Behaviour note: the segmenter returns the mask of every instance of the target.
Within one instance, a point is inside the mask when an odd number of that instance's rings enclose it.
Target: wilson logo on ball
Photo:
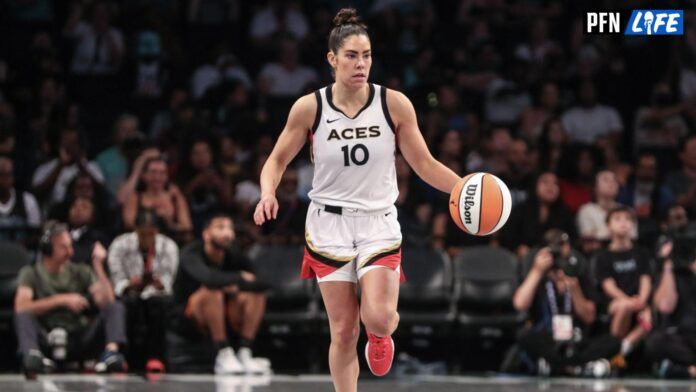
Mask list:
[[[474,206],[474,196],[476,195],[476,191],[479,186],[475,184],[467,185],[466,195],[464,203],[464,211],[465,221],[468,225],[472,223],[471,218],[471,207]]]
[[[499,230],[506,222],[509,217],[511,209],[511,195],[505,183],[497,177],[488,173],[473,173],[466,176],[459,181],[451,192],[449,208],[452,218],[459,228],[470,234],[482,236],[491,234]]]

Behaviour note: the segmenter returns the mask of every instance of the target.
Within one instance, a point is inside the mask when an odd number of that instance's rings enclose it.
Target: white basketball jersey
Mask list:
[[[354,118],[350,118],[332,103],[331,85],[316,91],[315,96],[317,100],[317,115],[310,133],[311,152],[314,164],[313,188],[309,193],[309,198],[321,204],[368,210],[382,209],[393,205],[398,196],[395,163],[396,139],[395,129],[386,105],[386,88],[369,83],[369,97],[367,102]]]

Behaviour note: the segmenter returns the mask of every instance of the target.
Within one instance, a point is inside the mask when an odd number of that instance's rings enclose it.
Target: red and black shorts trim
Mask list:
[[[400,264],[401,258],[401,247],[399,247],[394,249],[379,253],[373,256],[364,263],[360,268],[367,267],[373,265],[379,265],[391,267],[394,269]]]
[[[372,256],[363,264],[358,268],[363,268],[371,266],[383,266],[395,270],[400,267],[402,256],[402,250],[401,246],[393,249],[378,253]],[[405,276],[402,268],[400,271],[400,281],[402,284],[405,280]]]
[[[311,249],[309,245],[305,244],[304,254],[301,275],[301,279],[310,279],[318,276],[321,278],[345,266],[350,261],[343,261],[335,260],[320,254]]]

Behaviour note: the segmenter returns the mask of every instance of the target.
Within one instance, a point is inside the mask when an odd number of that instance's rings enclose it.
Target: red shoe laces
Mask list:
[[[371,345],[371,352],[373,359],[378,360],[382,360],[386,355],[387,347],[386,342],[387,344],[387,338],[380,338],[372,334],[372,338],[370,343]]]

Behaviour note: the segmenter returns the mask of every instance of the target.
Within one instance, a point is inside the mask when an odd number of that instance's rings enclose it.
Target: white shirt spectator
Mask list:
[[[79,22],[72,31],[68,32],[68,36],[76,40],[76,46],[72,64],[72,72],[78,74],[106,74],[115,73],[117,70],[106,40],[110,40],[117,47],[120,52],[124,52],[124,42],[122,33],[116,28],[110,27],[108,31],[100,36],[90,24],[83,22]]]
[[[269,63],[264,66],[260,74],[260,78],[267,79],[270,83],[269,94],[273,96],[299,96],[307,85],[318,80],[318,74],[313,68],[305,66],[299,65],[292,70],[287,69],[278,63]]]
[[[622,121],[617,110],[608,106],[598,104],[590,108],[577,106],[565,112],[562,116],[562,121],[565,128],[574,141],[586,144],[593,144],[599,137],[606,136],[615,132],[621,132],[623,129]]]
[[[279,24],[276,16],[274,7],[269,6],[255,14],[252,19],[250,26],[250,36],[254,39],[263,39],[268,38],[275,33],[279,31]],[[304,15],[296,10],[288,7],[286,11],[284,23],[288,32],[292,34],[295,39],[300,40],[307,36],[309,29],[309,25]]]
[[[598,203],[590,202],[580,207],[577,215],[576,222],[580,236],[587,239],[588,238],[602,241],[610,239],[610,234],[606,222],[607,211],[602,208]],[[638,236],[637,225],[634,226],[634,231],[631,236],[634,240]]]
[[[78,175],[80,169],[76,163],[63,167],[58,176],[51,192],[50,203],[58,203],[63,201],[65,197],[69,183]],[[44,182],[46,179],[59,163],[58,157],[38,167],[35,172],[32,179],[32,186],[35,187]],[[104,177],[97,163],[91,161],[86,164],[86,168],[92,178],[100,183],[104,183]]]
[[[130,279],[134,277],[142,277],[144,272],[144,258],[139,246],[138,236],[135,231],[118,236],[111,244],[108,251],[108,266],[115,294],[121,296],[129,285]],[[155,296],[172,295],[172,287],[176,274],[179,262],[179,248],[173,240],[162,234],[157,234],[155,241],[155,249],[151,272],[161,280],[163,287],[161,291],[150,285],[142,291],[140,297],[146,299]]]
[[[31,193],[26,192],[22,192],[22,195],[26,219],[26,223],[29,227],[36,228],[41,226],[41,211],[35,198]],[[14,188],[10,192],[10,199],[5,203],[0,203],[0,220],[5,217],[10,215],[13,211],[17,203],[17,193]]]

